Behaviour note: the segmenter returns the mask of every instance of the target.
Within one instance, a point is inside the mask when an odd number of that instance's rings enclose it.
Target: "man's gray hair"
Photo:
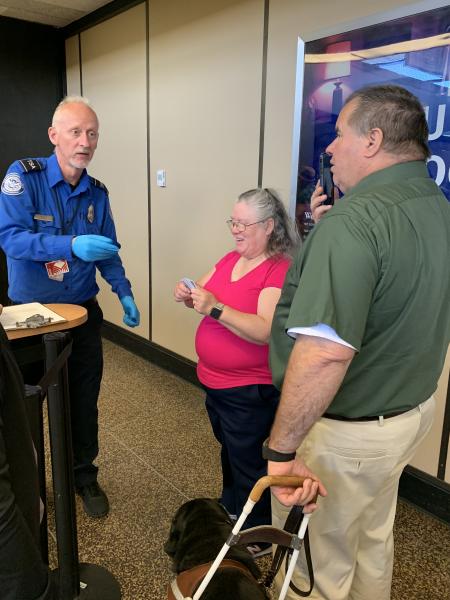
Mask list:
[[[430,155],[428,144],[428,127],[424,110],[418,98],[400,85],[388,85],[367,86],[353,92],[347,99],[345,105],[354,100],[358,103],[349,117],[348,124],[361,135],[367,135],[371,129],[379,128],[383,133],[382,149],[386,152],[417,160],[426,160]]]
[[[67,96],[62,99],[57,106],[54,112],[52,119],[52,125],[53,127],[55,122],[55,118],[58,112],[68,104],[75,103],[80,103],[85,105],[90,108],[94,112],[95,112],[93,108],[90,103],[89,99],[85,97],[76,95]]]

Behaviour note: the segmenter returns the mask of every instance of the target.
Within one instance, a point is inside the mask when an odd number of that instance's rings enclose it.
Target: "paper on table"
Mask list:
[[[37,314],[41,315],[46,319],[51,318],[50,323],[46,322],[43,326],[68,320],[39,303],[35,302],[36,303],[30,303],[4,307],[2,312],[0,315],[0,322],[3,326],[5,330],[13,330],[26,328],[26,326],[18,326],[17,323],[24,322],[27,318]]]

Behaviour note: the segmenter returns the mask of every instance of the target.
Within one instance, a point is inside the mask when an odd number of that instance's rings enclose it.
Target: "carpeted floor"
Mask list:
[[[123,600],[165,600],[165,589],[170,576],[170,562],[162,550],[171,518],[178,507],[188,499],[205,496],[217,497],[220,491],[220,469],[218,447],[212,435],[203,404],[203,394],[200,389],[109,342],[104,342],[105,369],[99,406],[100,430],[99,481],[107,492],[111,503],[111,513],[104,519],[94,520],[85,516],[78,498],[76,499],[79,561],[104,566],[120,583]],[[450,526],[399,500],[395,530],[396,552],[392,593],[392,600],[450,600]],[[56,566],[55,526],[52,518],[53,494],[49,492],[49,528],[51,565]],[[259,561],[263,569],[269,560],[267,556]]]

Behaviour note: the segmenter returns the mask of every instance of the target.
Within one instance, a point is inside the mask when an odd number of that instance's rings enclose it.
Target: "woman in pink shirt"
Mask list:
[[[239,515],[255,482],[266,473],[266,464],[261,455],[262,442],[268,437],[279,399],[279,392],[273,385],[268,363],[268,342],[274,310],[279,298],[292,253],[297,241],[295,229],[281,201],[273,190],[256,188],[240,195],[227,222],[235,241],[235,250],[227,254],[206,274],[196,282],[196,287],[191,290],[181,281],[177,283],[174,294],[176,301],[183,302],[204,316],[198,328],[196,336],[196,350],[199,357],[197,375],[206,391],[206,405],[215,436],[221,445],[223,484],[221,501],[231,515]],[[248,517],[246,525],[253,526],[271,523],[270,495],[268,491]]]

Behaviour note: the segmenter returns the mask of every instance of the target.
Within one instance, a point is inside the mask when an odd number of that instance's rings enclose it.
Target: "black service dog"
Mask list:
[[[173,571],[178,575],[186,572],[206,563],[212,563],[228,538],[232,530],[233,525],[224,507],[216,500],[205,498],[200,498],[186,502],[180,507],[173,518],[168,539],[164,546],[165,552],[171,557]],[[245,548],[240,546],[231,546],[224,559],[230,559],[240,564],[241,568],[225,567],[221,567],[214,575],[201,596],[201,600],[265,600],[269,598],[264,589],[257,581],[261,573],[249,551]],[[191,597],[200,584],[199,582],[190,593]],[[168,598],[173,597],[171,589]]]

